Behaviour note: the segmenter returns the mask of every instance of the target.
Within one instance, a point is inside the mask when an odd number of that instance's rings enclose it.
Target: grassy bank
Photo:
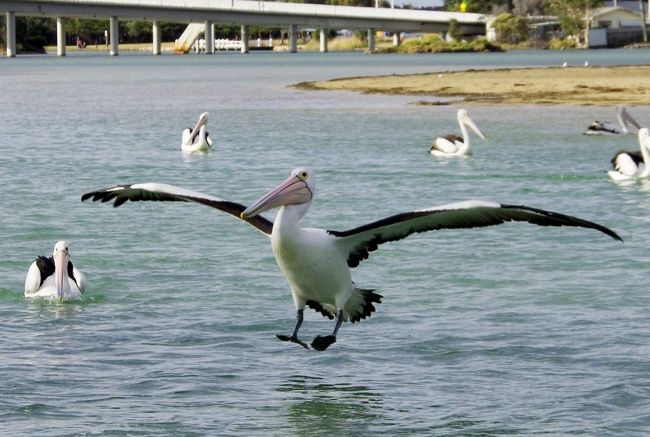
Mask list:
[[[484,70],[474,70],[455,72],[347,78],[324,81],[298,83],[292,86],[300,89],[317,90],[343,90],[370,93],[410,95],[433,98],[419,102],[425,104],[435,104],[435,97],[455,97],[466,103],[483,104],[513,104],[526,103],[549,104],[604,105],[620,104],[633,105],[650,105],[650,66],[616,66],[614,67],[572,67]]]
[[[89,44],[84,48],[79,48],[75,45],[66,45],[66,52],[85,52],[89,51],[108,52],[111,47],[104,44],[93,45],[95,44]],[[133,43],[131,44],[119,44],[119,51],[152,51],[152,43]],[[174,42],[165,42],[161,44],[161,51],[172,52],[174,51]],[[57,45],[52,45],[50,46],[45,46],[46,53],[57,53]]]

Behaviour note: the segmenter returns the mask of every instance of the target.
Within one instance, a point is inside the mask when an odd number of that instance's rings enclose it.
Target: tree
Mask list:
[[[449,11],[460,11],[460,4],[464,2],[467,5],[466,12],[481,13],[486,13],[484,14],[492,13],[495,7],[504,6],[512,8],[512,0],[445,0],[445,9]]]
[[[590,18],[592,10],[603,5],[603,0],[545,0],[545,4],[549,13],[557,15],[562,29],[565,34],[574,36],[578,41],[582,41],[588,46],[588,32],[590,25]]]
[[[528,32],[527,19],[523,17],[518,17],[508,13],[502,13],[497,17],[493,23],[493,26],[496,32],[498,42],[504,43],[517,44],[527,40],[528,38]]]
[[[459,25],[457,20],[455,19],[450,19],[449,24],[448,31],[449,35],[454,41],[458,41],[461,37]]]
[[[0,47],[4,48],[6,49],[5,45],[5,41],[4,38],[6,33],[5,26],[5,22],[3,17],[1,20],[0,18]]]
[[[20,52],[37,53],[44,53],[47,42],[55,37],[54,26],[54,20],[50,18],[34,17],[16,17],[16,50]]]
[[[512,11],[507,11],[516,16],[537,15],[544,15],[544,0],[513,0],[513,7]]]

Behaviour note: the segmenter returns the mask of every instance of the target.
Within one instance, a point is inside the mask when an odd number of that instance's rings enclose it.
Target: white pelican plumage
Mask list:
[[[611,179],[617,181],[644,178],[650,176],[650,133],[648,128],[641,128],[638,134],[640,149],[639,151],[620,151],[612,158],[611,162],[613,170],[608,171],[608,174]]]
[[[207,131],[208,111],[200,114],[199,118],[194,128],[187,128],[183,130],[182,135],[181,150],[186,153],[205,152],[209,151],[214,144]]]
[[[197,202],[220,210],[242,219],[269,236],[276,261],[289,283],[297,312],[295,326],[291,335],[277,335],[282,340],[298,343],[308,349],[307,344],[298,339],[298,331],[302,325],[304,308],[309,307],[336,321],[332,335],[316,337],[311,344],[314,349],[323,350],[336,341],[336,335],[343,321],[356,322],[371,316],[382,297],[373,290],[358,288],[352,280],[350,268],[355,267],[381,244],[402,239],[414,233],[444,229],[481,227],[501,224],[510,221],[521,221],[544,226],[575,226],[595,229],[621,241],[615,232],[601,225],[574,217],[530,207],[501,204],[477,200],[456,203],[394,215],[347,231],[338,231],[300,227],[298,222],[307,213],[314,196],[316,182],[315,173],[306,167],[294,169],[289,178],[248,207],[194,191],[165,184],[151,183],[121,185],[84,194],[81,199],[106,202],[115,199],[114,206],[119,206],[128,201],[176,201]],[[280,207],[274,223],[268,220],[259,213]]]
[[[430,153],[435,156],[442,157],[457,157],[471,155],[472,151],[470,148],[470,138],[466,126],[468,126],[480,137],[487,142],[487,139],[468,115],[467,111],[460,108],[457,112],[457,119],[462,133],[462,137],[452,134],[436,138],[430,149]]]
[[[77,299],[81,297],[85,290],[86,286],[86,279],[82,272],[77,269],[70,261],[69,246],[66,241],[58,241],[54,247],[53,253],[51,257],[39,256],[30,266],[25,281],[25,297],[31,298],[34,297],[64,300]]]
[[[629,125],[633,125],[636,129],[640,129],[641,127],[633,117],[628,112],[625,107],[618,104],[616,108],[618,125],[605,121],[596,120],[590,124],[584,134],[587,135],[625,135],[629,133]]]

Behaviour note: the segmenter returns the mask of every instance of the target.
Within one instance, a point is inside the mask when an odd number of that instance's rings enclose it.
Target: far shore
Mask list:
[[[448,104],[450,100],[471,104],[562,104],[585,105],[650,105],[650,66],[610,66],[606,67],[582,66],[572,67],[558,67],[481,70],[381,76],[358,77],[299,83],[291,87],[306,90],[332,90],[395,95],[411,95],[421,98],[416,103],[426,105]]]

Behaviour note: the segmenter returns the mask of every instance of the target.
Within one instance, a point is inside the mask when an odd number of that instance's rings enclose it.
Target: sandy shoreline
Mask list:
[[[442,104],[436,98],[458,98],[465,103],[480,104],[519,104],[523,103],[546,104],[603,105],[623,104],[628,105],[650,105],[650,66],[614,66],[610,67],[559,67],[480,70],[366,77],[344,78],[326,81],[304,82],[292,86],[299,89],[314,90],[343,90],[370,93],[401,95],[410,95],[429,98],[418,103],[425,104]]]

